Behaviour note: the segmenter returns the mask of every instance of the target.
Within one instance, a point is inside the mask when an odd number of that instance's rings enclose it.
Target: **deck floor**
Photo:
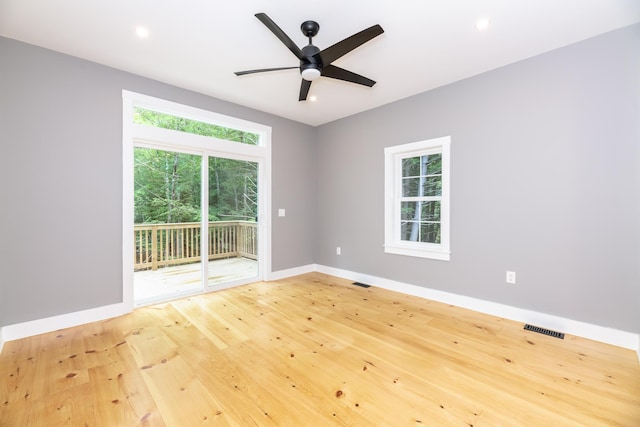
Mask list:
[[[162,268],[154,271],[148,270],[134,272],[134,300],[136,304],[144,304],[157,300],[174,298],[201,290],[201,268],[200,263],[194,263]],[[258,277],[258,262],[247,258],[236,257],[211,261],[208,265],[209,277],[208,286],[212,287],[223,284]]]

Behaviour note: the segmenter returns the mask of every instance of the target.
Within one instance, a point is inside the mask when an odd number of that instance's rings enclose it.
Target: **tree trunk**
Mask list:
[[[422,208],[422,202],[417,202],[411,229],[410,241],[418,241],[419,237],[420,224]],[[428,156],[421,156],[420,163],[421,163],[419,180],[418,197],[423,197],[424,193],[424,186],[425,176],[427,169],[427,164]]]
[[[179,154],[175,153],[173,157],[173,165],[172,165],[170,177],[165,177],[165,181],[169,180],[168,193],[169,191],[168,204],[167,219],[167,223],[171,223],[173,221],[172,212],[175,206],[177,187],[178,174],[177,173]]]

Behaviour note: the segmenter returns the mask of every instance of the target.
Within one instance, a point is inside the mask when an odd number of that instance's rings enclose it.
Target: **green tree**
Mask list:
[[[135,208],[134,217],[135,223],[155,223],[194,222],[200,220],[200,160],[199,156],[177,153],[145,148],[135,148],[134,155],[135,166],[134,171],[134,202]]]
[[[201,220],[200,198],[201,190],[201,156],[147,148],[134,148],[134,183],[135,223],[151,223],[196,222]],[[208,166],[209,172],[209,220],[257,220],[257,163],[223,158],[210,157]],[[134,120],[137,123],[231,140],[242,143],[257,144],[259,135],[222,127],[143,109],[136,109]]]
[[[246,144],[255,145],[259,144],[259,135],[252,133],[224,127],[185,118],[136,107],[134,110],[134,123],[137,123],[167,129],[227,140]]]

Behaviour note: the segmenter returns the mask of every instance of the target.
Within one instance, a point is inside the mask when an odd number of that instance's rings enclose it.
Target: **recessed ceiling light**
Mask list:
[[[148,37],[149,33],[149,31],[147,28],[140,26],[136,28],[136,32],[137,36],[141,38],[145,38]]]
[[[477,20],[475,24],[475,28],[479,31],[482,31],[488,28],[490,24],[491,23],[489,19],[483,18],[478,20]]]
[[[317,101],[317,97],[315,95],[311,95],[309,98],[310,101],[313,102]]]

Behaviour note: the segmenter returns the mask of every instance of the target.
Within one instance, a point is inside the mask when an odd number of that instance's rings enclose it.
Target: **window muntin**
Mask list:
[[[385,204],[385,252],[406,255],[449,260],[449,210],[448,206],[449,196],[449,137],[385,148]]]

